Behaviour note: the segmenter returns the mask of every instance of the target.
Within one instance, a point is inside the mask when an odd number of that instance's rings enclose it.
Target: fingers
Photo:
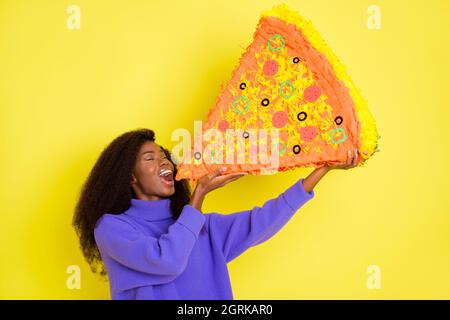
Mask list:
[[[348,150],[347,154],[347,158],[345,162],[343,162],[341,168],[348,169],[357,166],[359,157],[358,156],[358,149],[354,149],[352,152],[352,150]]]
[[[221,180],[226,181],[232,179],[239,178],[245,175],[247,175],[247,173],[229,173],[231,174],[226,174],[216,178],[217,179],[223,179]]]
[[[214,183],[219,185],[222,186],[232,181],[236,180],[241,177],[245,175],[247,175],[247,173],[229,173],[231,174],[222,175],[215,178],[214,179]]]
[[[227,168],[226,167],[222,167],[213,172],[209,174],[210,179],[211,178],[214,178],[219,176],[224,172],[225,172]]]
[[[238,175],[240,176],[235,176],[225,180],[222,184],[222,186],[223,186],[242,177],[244,175]]]
[[[227,175],[228,179],[226,179],[226,183],[237,180],[238,179],[246,175],[248,175],[248,173],[237,173],[235,174],[231,174]]]
[[[346,167],[350,166],[352,163],[353,158],[352,153],[352,152],[353,151],[349,150],[347,155],[347,159],[345,165],[346,163]]]
[[[352,150],[354,151],[349,150],[348,153],[348,157],[346,163],[345,169],[349,169],[357,166],[358,160],[358,150],[356,149]]]
[[[356,148],[354,151],[354,155],[352,165],[354,167],[357,165],[358,161],[358,151]]]

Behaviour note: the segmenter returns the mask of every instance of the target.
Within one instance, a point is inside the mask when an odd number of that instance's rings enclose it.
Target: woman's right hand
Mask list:
[[[209,174],[207,174],[200,178],[197,184],[197,188],[205,194],[209,192],[225,185],[247,174],[248,173],[237,173],[221,174],[227,170],[226,166],[219,169]]]
[[[241,177],[249,173],[239,173],[221,174],[226,171],[227,167],[223,167],[211,173],[205,175],[199,179],[196,186],[193,194],[191,198],[190,205],[191,205],[201,211],[201,206],[205,196],[208,192],[212,191],[240,178]]]

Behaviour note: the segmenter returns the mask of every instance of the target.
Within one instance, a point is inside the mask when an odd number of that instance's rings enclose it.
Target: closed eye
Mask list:
[[[160,154],[162,159],[168,159],[168,157],[167,157],[165,152],[161,150],[160,149]],[[155,160],[155,158],[151,157],[147,158],[144,158],[145,161],[151,160]],[[144,154],[151,154],[156,152],[153,151],[146,151],[148,152],[144,152]]]
[[[144,160],[156,160],[153,158],[147,158]],[[166,156],[162,156],[163,159],[167,159],[167,157]]]

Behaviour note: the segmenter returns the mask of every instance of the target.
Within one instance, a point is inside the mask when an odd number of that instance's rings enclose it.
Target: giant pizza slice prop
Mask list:
[[[349,150],[359,149],[360,167],[378,150],[378,134],[373,116],[369,112],[366,102],[351,80],[345,69],[309,21],[283,4],[262,13],[251,44],[247,48],[228,82],[222,84],[221,92],[212,108],[208,112],[207,121],[203,123],[200,138],[193,142],[177,167],[176,180],[185,179],[194,180],[225,165],[228,172],[248,172],[254,174],[266,174],[274,171],[283,171],[297,167],[316,167],[345,161]]]

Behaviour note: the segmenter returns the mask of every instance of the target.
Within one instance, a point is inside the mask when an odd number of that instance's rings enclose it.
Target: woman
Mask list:
[[[357,150],[349,155],[347,162],[342,164],[317,168],[305,179],[301,178],[276,198],[268,200],[263,206],[227,215],[216,213],[203,214],[201,208],[205,194],[241,177],[245,173],[223,174],[222,169],[200,178],[191,197],[187,181],[175,181],[176,168],[170,157],[169,151],[155,143],[154,131],[145,129],[129,131],[115,139],[101,154],[84,185],[75,211],[73,225],[77,232],[84,256],[94,272],[99,271],[103,275],[108,274],[112,299],[234,299],[226,264],[246,250],[269,239],[287,223],[300,207],[314,196],[313,188],[326,173],[335,168],[347,169],[356,166],[358,159]]]

